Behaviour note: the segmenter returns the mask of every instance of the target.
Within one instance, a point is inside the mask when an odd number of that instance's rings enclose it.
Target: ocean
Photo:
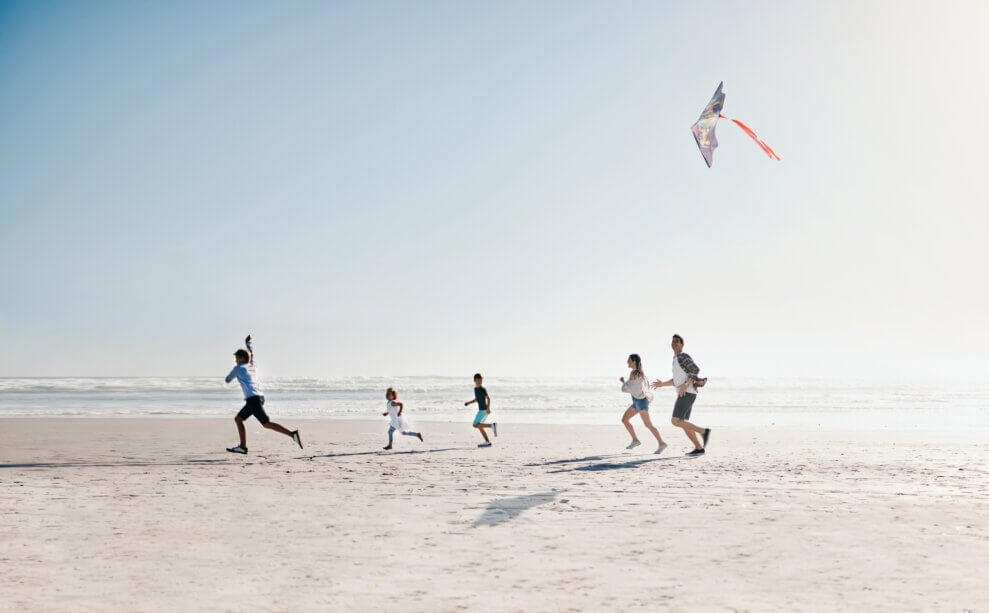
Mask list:
[[[703,425],[779,425],[805,427],[836,427],[969,428],[989,431],[989,383],[943,385],[837,381],[820,379],[789,379],[713,378],[700,393],[694,409],[694,421]],[[90,417],[231,418],[243,404],[239,385],[224,383],[222,377],[130,378],[0,378],[0,417]],[[469,377],[367,377],[305,378],[279,377],[264,379],[267,412],[275,419],[287,418],[382,419],[385,388],[395,386],[411,417],[425,421],[470,422],[475,410],[462,404],[473,397],[473,385]],[[554,378],[488,378],[484,381],[492,400],[493,420],[509,423],[575,424],[615,424],[629,403],[629,396],[620,392],[617,377]],[[665,424],[672,411],[675,392],[670,388],[657,389],[651,409],[655,423]]]

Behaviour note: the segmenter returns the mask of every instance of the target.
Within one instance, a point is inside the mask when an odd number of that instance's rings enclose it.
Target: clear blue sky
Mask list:
[[[981,2],[598,2],[2,2],[0,6],[0,376],[216,374],[225,370],[246,332],[255,333],[269,374],[306,376],[364,374],[621,374],[627,352],[637,351],[666,371],[669,334],[679,331],[707,373],[845,376],[988,376],[989,298],[983,267],[989,258],[986,170],[989,3]],[[721,79],[728,94],[724,112],[751,125],[784,159],[773,163],[735,127],[723,121],[713,169],[706,168],[688,130]]]

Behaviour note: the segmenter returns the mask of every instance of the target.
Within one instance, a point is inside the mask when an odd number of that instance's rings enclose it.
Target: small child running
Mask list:
[[[226,384],[237,379],[242,388],[245,399],[245,404],[234,419],[238,430],[240,442],[237,446],[225,449],[229,452],[243,454],[248,453],[244,421],[254,415],[264,427],[289,436],[302,449],[303,445],[298,430],[290,431],[277,423],[271,422],[263,407],[265,401],[259,377],[255,367],[252,338],[249,334],[245,339],[246,349],[239,349],[234,353],[236,365],[225,378]]]
[[[390,387],[386,391],[386,411],[381,415],[390,417],[388,432],[388,445],[382,449],[391,451],[393,443],[393,435],[397,431],[406,436],[415,436],[419,438],[420,442],[423,442],[423,437],[421,433],[412,431],[410,422],[403,414],[405,405],[397,400],[398,393],[395,389]]]
[[[475,399],[465,402],[465,407],[474,403],[478,403],[478,409],[473,422],[473,427],[479,430],[485,442],[478,444],[478,447],[491,447],[492,444],[485,430],[487,428],[491,429],[495,437],[497,437],[497,423],[490,424],[484,423],[490,415],[491,409],[491,401],[486,390],[483,386],[483,378],[480,373],[476,373],[473,378],[475,386],[474,391]]]

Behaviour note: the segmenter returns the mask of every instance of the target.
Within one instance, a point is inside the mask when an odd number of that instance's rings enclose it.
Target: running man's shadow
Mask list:
[[[81,461],[17,463],[5,464],[0,464],[0,469],[45,468],[98,468],[175,466],[225,464],[232,464],[232,460],[222,459],[187,459],[183,461],[165,462],[135,461],[105,462],[89,462]]]
[[[545,492],[537,494],[521,496],[496,500],[491,501],[482,515],[473,522],[472,527],[476,528],[480,526],[496,526],[511,521],[527,510],[554,501],[559,492]]]
[[[246,462],[239,459],[239,454],[227,454],[222,459],[216,458],[189,458],[172,461],[144,461],[138,460],[97,462],[87,461],[39,462],[10,463],[0,464],[0,470],[9,469],[48,469],[71,468],[157,467],[174,466],[215,465],[233,465],[254,464],[254,460],[260,460],[268,463],[282,461],[279,459],[273,460],[268,456],[256,454],[245,456]],[[292,459],[307,460],[313,460],[319,458],[330,458],[367,455],[380,455],[385,454],[384,450],[363,452],[330,454],[313,456],[301,456]],[[468,448],[443,448],[439,449],[418,450],[412,449],[404,451],[392,452],[388,455],[409,455],[470,449]]]

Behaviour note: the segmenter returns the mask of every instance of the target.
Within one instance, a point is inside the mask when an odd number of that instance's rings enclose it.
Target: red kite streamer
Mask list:
[[[697,121],[691,126],[691,131],[707,165],[711,168],[713,161],[713,153],[718,145],[715,130],[719,118],[729,119],[741,129],[760,146],[770,159],[781,160],[779,156],[747,126],[739,120],[729,118],[720,113],[724,105],[725,95],[722,91],[723,81],[718,87],[715,93]]]

